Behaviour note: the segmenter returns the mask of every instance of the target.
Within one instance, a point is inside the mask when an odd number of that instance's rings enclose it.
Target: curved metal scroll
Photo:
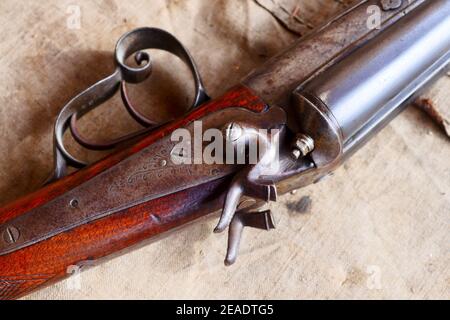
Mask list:
[[[163,30],[155,28],[138,28],[121,37],[116,46],[115,54],[116,68],[113,74],[98,82],[74,98],[64,106],[57,118],[54,130],[54,171],[47,183],[57,180],[66,175],[68,165],[78,169],[88,165],[74,156],[64,147],[63,136],[69,127],[74,139],[85,148],[93,150],[107,150],[143,135],[154,129],[162,124],[147,118],[134,107],[127,93],[126,84],[131,83],[135,84],[140,83],[147,79],[152,74],[152,63],[150,55],[142,50],[151,49],[160,49],[176,55],[190,68],[195,84],[195,96],[193,104],[187,111],[194,109],[209,99],[194,60],[186,48],[171,34]],[[108,100],[120,90],[125,107],[130,115],[146,128],[134,133],[106,142],[93,142],[83,137],[77,128],[77,120]],[[133,55],[139,67],[132,67],[126,64],[126,60]]]

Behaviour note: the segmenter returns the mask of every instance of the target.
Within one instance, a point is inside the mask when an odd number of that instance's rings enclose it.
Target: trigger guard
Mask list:
[[[137,53],[143,50],[154,49],[162,50],[170,53],[176,56],[185,63],[191,72],[195,87],[195,96],[192,106],[186,111],[191,111],[209,99],[203,84],[199,71],[193,58],[189,52],[175,36],[161,29],[155,28],[140,28],[132,31],[124,35],[117,43],[116,48],[115,59],[121,70],[123,78],[122,85],[122,92],[126,92],[126,83],[139,83],[147,79],[151,72],[151,62],[149,61],[142,67],[133,68],[124,63],[132,54]]]
[[[195,95],[193,103],[186,112],[191,111],[209,99],[204,86],[196,64],[189,52],[172,34],[160,29],[147,27],[136,29],[127,33],[118,40],[115,51],[115,60],[117,67],[113,74],[101,80],[74,98],[63,107],[57,118],[54,129],[54,168],[52,176],[48,179],[47,183],[57,180],[66,175],[68,165],[78,169],[85,167],[88,164],[74,156],[64,147],[63,136],[69,128],[76,141],[86,148],[96,150],[98,146],[116,146],[118,141],[128,141],[142,135],[142,130],[133,134],[118,138],[111,142],[97,143],[89,141],[81,136],[76,128],[76,121],[111,98],[120,90],[122,94],[123,101],[130,115],[141,124],[149,129],[161,125],[143,116],[131,103],[126,94],[126,83],[140,83],[146,80],[152,73],[152,62],[149,54],[142,51],[149,49],[159,49],[173,54],[182,60],[189,68],[195,83]],[[142,65],[135,67],[127,66],[125,61],[134,54],[137,62]]]

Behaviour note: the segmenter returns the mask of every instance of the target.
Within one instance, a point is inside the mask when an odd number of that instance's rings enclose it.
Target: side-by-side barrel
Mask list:
[[[335,144],[340,144],[342,153],[350,152],[386,121],[391,119],[413,96],[450,63],[450,0],[434,0],[427,1],[384,31],[331,67],[326,71],[300,87],[295,91],[293,105],[297,111],[297,116],[302,131],[319,141],[315,156],[323,159],[322,153],[329,152],[330,145],[324,146],[329,150],[322,150],[320,143],[321,135],[327,134],[328,129],[323,126],[329,125],[336,131]],[[314,117],[325,117],[320,126]],[[325,162],[333,160],[329,156]]]

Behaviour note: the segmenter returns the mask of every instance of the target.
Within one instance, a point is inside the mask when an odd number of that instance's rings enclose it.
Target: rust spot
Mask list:
[[[349,270],[348,270],[346,278],[342,283],[341,285],[344,286],[359,286],[364,283],[367,279],[367,274],[365,273],[361,270],[358,268],[354,267]]]
[[[442,129],[443,129],[447,136],[450,137],[450,124],[449,120],[445,119],[437,109],[434,104],[432,100],[428,98],[420,98],[420,99],[415,100],[414,105],[422,110]]]

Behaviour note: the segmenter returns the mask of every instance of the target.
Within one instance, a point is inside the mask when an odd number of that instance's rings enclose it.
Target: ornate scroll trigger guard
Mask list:
[[[75,140],[84,147],[91,150],[109,150],[143,135],[163,124],[147,118],[134,107],[127,93],[126,83],[138,84],[147,79],[152,74],[152,63],[150,55],[142,50],[151,49],[160,49],[173,54],[182,60],[189,68],[195,83],[195,97],[192,105],[187,111],[194,109],[209,99],[194,60],[188,51],[174,36],[163,30],[154,28],[138,28],[121,37],[116,46],[115,54],[116,70],[109,76],[95,84],[74,98],[64,106],[57,118],[54,130],[54,171],[47,182],[55,181],[66,175],[68,166],[80,169],[88,164],[78,159],[69,152],[64,145],[63,136],[69,127]],[[130,115],[145,128],[137,132],[105,142],[92,142],[82,136],[77,127],[77,120],[108,100],[120,90],[125,107]],[[134,67],[126,65],[126,60],[133,55],[138,66]]]
[[[227,193],[221,218],[215,230],[216,234],[222,232],[229,226],[229,234],[227,254],[225,261],[225,265],[231,265],[236,261],[243,227],[252,227],[266,230],[275,229],[274,220],[270,211],[252,213],[244,209],[236,212],[243,196],[267,202],[272,201],[277,201],[277,191],[275,183],[270,177],[275,176],[282,170],[282,165],[279,160],[280,144],[285,132],[286,115],[282,109],[274,108],[277,112],[273,118],[273,127],[268,130],[261,130],[242,123],[231,123],[225,129],[226,143],[232,146],[238,152],[249,152],[245,156],[248,164],[235,176]],[[257,145],[258,152],[256,161],[252,161],[251,151]]]

